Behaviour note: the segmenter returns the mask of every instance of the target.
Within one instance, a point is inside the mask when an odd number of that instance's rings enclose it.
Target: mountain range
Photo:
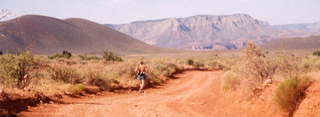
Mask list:
[[[200,50],[223,50],[236,49],[244,47],[247,41],[251,41],[260,44],[276,39],[296,37],[306,37],[314,35],[320,35],[320,23],[297,24],[283,25],[271,25],[268,23],[254,18],[246,14],[234,14],[230,15],[200,15],[183,18],[170,18],[155,20],[137,21],[127,24],[106,24],[106,26],[114,29],[129,35],[146,43],[160,47],[169,48],[178,48]]]
[[[319,36],[315,36],[308,38],[303,38],[285,39],[293,37],[306,37],[314,35],[320,35],[320,23],[297,24],[283,25],[271,25],[266,22],[255,19],[248,15],[244,14],[235,14],[233,15],[223,15],[219,16],[207,15],[201,15],[184,18],[170,18],[157,20],[141,21],[133,22],[129,24],[111,25],[113,24],[103,25],[84,19],[77,18],[63,19],[59,19],[51,17],[35,15],[28,15],[16,18],[8,21],[0,22],[0,51],[4,52],[15,53],[25,50],[29,50],[38,54],[50,54],[59,52],[66,50],[76,53],[88,53],[96,54],[108,50],[124,55],[131,54],[164,53],[181,52],[181,50],[163,48],[176,48],[200,50],[225,50],[243,48],[248,40],[260,44],[267,44],[267,47],[278,48],[287,45],[286,48],[291,48],[298,47],[299,42],[305,44],[299,47],[308,48],[307,45],[315,45],[311,48],[317,48]]]
[[[106,50],[112,51],[121,54],[140,54],[144,53],[165,52],[170,51],[168,50],[154,47],[131,37],[127,35],[97,23],[88,20],[76,18],[66,19],[64,20],[45,16],[33,15],[26,15],[12,20],[6,21],[0,23],[0,51],[13,53],[18,52],[25,50],[29,50],[35,53],[44,54],[50,54],[60,52],[65,50],[77,53],[101,53]]]

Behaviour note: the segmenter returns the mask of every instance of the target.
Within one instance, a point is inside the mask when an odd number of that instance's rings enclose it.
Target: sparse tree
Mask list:
[[[272,77],[275,73],[277,66],[272,63],[269,61],[268,60],[265,55],[258,46],[257,46],[253,43],[249,43],[248,42],[247,47],[244,51],[246,60],[244,71],[245,72],[247,72],[248,77],[250,77],[256,82],[261,83],[268,79],[272,80]]]

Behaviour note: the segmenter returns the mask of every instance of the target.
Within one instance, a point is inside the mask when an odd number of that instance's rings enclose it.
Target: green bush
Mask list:
[[[194,64],[194,60],[190,59],[188,59],[186,63],[188,64],[186,65],[193,65]]]
[[[23,88],[28,85],[28,80],[29,82],[31,78],[30,76],[30,72],[35,69],[38,65],[37,61],[34,57],[30,52],[22,52],[22,53],[15,55],[9,54],[1,56],[0,57],[0,77],[5,78],[7,79],[5,80],[13,81],[16,85],[19,88]]]
[[[114,54],[113,52],[109,51],[105,51],[103,56],[104,60],[108,62],[111,61],[111,62],[116,61],[121,62],[124,60],[122,58]]]
[[[193,66],[195,69],[201,69],[205,67],[205,64],[201,61],[202,62],[198,61],[194,61],[193,59],[187,59],[186,64],[189,65]]]
[[[64,50],[61,54],[57,53],[51,56],[48,56],[49,59],[64,58],[70,59],[72,56],[73,55],[69,52]]]
[[[72,57],[72,56],[71,52],[69,52],[65,50],[62,52],[63,57],[64,55],[66,59],[67,57],[68,59]]]
[[[71,83],[73,84],[82,82],[80,78],[79,79],[79,75],[76,72],[76,70],[66,66],[54,66],[49,69],[49,74],[52,79],[57,81],[61,81],[67,83]]]
[[[313,52],[313,55],[316,56],[320,56],[320,50],[317,50]]]
[[[280,83],[276,90],[274,98],[275,102],[277,103],[280,108],[292,114],[296,109],[299,105],[300,103],[303,99],[305,95],[305,90],[310,86],[311,82],[310,78],[306,77],[295,77],[287,79],[286,80]]]

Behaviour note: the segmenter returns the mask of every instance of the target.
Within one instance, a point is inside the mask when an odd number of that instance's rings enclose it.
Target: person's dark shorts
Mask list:
[[[138,73],[138,75],[137,79],[140,80],[145,80],[145,76],[146,77],[144,73]]]

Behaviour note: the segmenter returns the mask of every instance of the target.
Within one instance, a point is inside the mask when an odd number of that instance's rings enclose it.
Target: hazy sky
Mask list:
[[[36,14],[56,17],[59,18],[64,18],[77,17],[84,18],[101,23],[108,23],[112,24],[127,23],[138,20],[143,20],[173,17],[183,17],[202,14],[201,15],[207,14],[210,15],[218,15],[240,13],[246,13],[258,19],[274,24],[306,23],[311,22],[320,22],[320,0],[0,0],[0,9],[8,9],[19,14]]]

